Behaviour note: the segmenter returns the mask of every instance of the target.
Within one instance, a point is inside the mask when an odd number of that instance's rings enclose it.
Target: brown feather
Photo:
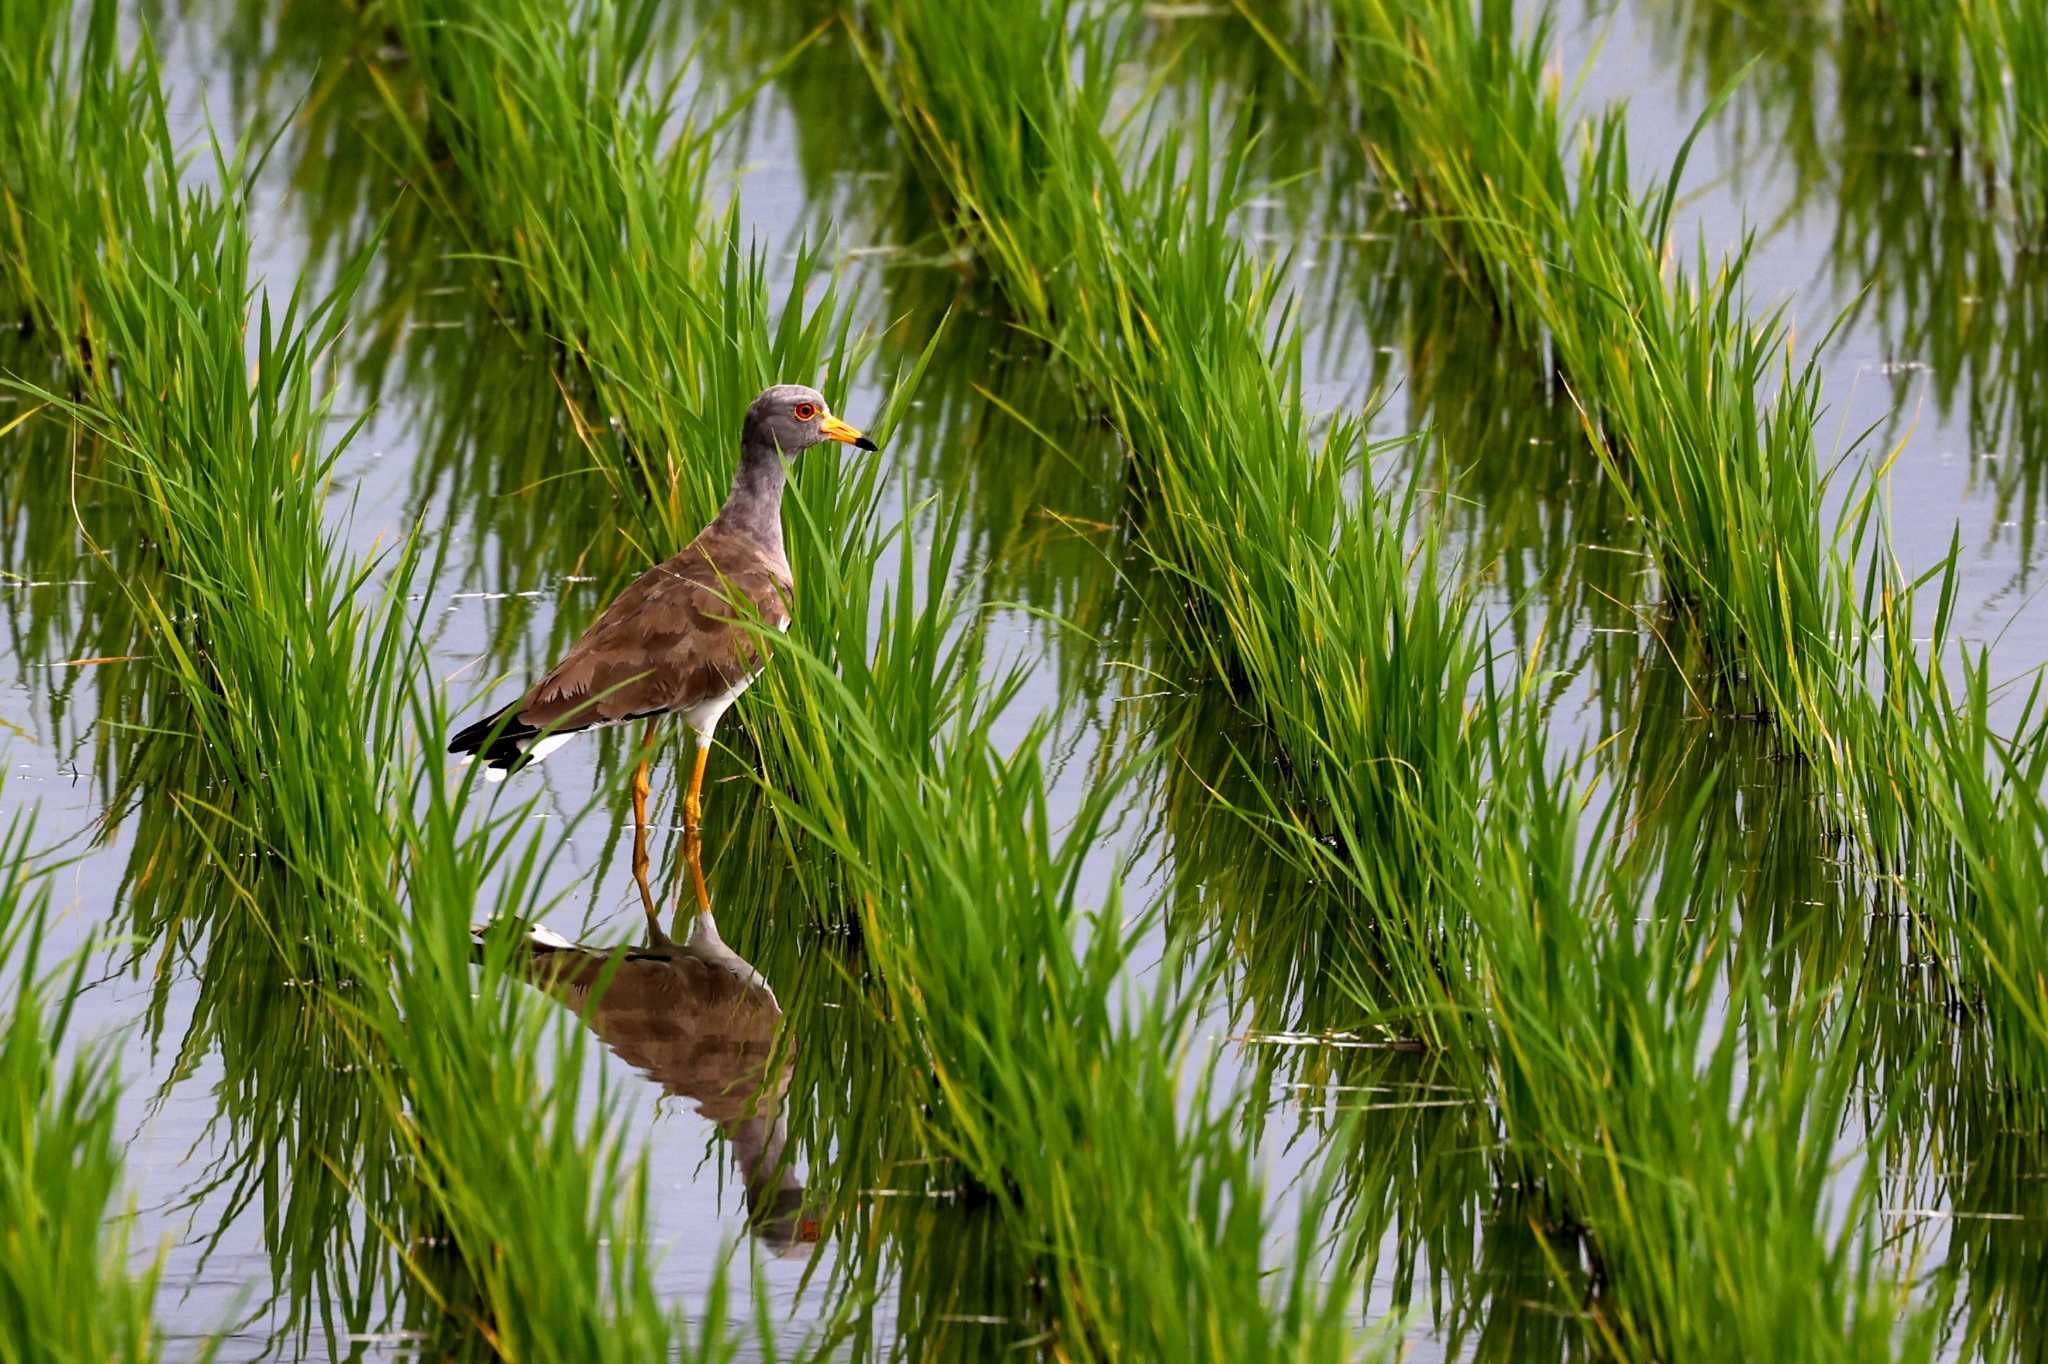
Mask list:
[[[571,1009],[615,1054],[673,1095],[690,1101],[730,1139],[743,1178],[750,1223],[764,1242],[785,1253],[816,1237],[815,1225],[803,1217],[804,1186],[793,1163],[786,1160],[787,1125],[783,1107],[794,1071],[795,1039],[779,1035],[784,1016],[766,980],[721,941],[706,914],[687,944],[605,950],[528,939],[522,963],[527,980]]]
[[[771,1070],[782,1013],[770,990],[724,963],[703,961],[686,948],[646,951],[535,948],[529,960],[529,979],[572,1009],[622,1059],[660,1084],[668,1093],[693,1101],[705,1116],[719,1123],[735,1122],[765,1108],[773,1112],[789,1079],[787,1056],[782,1067]],[[611,978],[592,1006],[592,992],[610,973]]]
[[[686,709],[731,691],[766,666],[769,650],[758,634],[737,622],[756,619],[774,629],[787,625],[793,600],[793,582],[785,560],[747,539],[730,533],[715,522],[678,555],[644,573],[607,607],[563,658],[519,703],[515,717],[526,724],[561,732]]]

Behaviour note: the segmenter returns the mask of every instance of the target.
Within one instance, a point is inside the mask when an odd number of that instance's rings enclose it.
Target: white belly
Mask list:
[[[680,713],[686,725],[701,741],[708,742],[722,716],[747,689],[758,673],[744,677],[728,691],[682,709]]]

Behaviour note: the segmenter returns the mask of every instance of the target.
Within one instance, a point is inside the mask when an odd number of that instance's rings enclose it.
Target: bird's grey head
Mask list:
[[[776,449],[789,457],[822,441],[833,440],[871,451],[878,447],[858,430],[831,414],[822,394],[804,385],[782,384],[765,389],[748,408],[743,431],[743,444],[750,449]]]

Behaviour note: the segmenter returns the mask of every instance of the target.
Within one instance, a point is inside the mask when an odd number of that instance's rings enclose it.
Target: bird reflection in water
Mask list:
[[[697,915],[688,942],[679,944],[656,930],[648,946],[601,949],[574,944],[541,924],[527,927],[519,969],[531,983],[575,1011],[611,1050],[671,1094],[693,1102],[731,1143],[743,1181],[750,1228],[758,1239],[779,1254],[802,1254],[818,1236],[816,1223],[803,1215],[804,1186],[785,1156],[787,1130],[783,1107],[793,1068],[793,1038],[777,1052],[777,1034],[783,1015],[773,991],[756,969],[724,943],[708,910]],[[480,950],[485,925],[475,928]]]

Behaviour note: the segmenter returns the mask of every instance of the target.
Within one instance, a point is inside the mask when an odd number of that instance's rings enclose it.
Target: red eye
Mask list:
[[[804,402],[796,405],[794,409],[794,415],[799,422],[807,422],[813,419],[817,414],[818,408],[813,404]]]

